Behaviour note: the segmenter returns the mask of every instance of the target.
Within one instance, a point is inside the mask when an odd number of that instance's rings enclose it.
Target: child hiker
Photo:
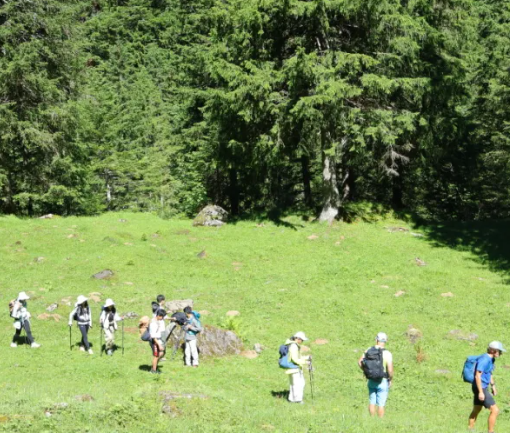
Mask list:
[[[30,319],[31,316],[27,309],[27,300],[31,298],[23,291],[18,294],[18,296],[12,304],[11,317],[15,319],[13,326],[15,327],[15,333],[11,343],[11,347],[16,348],[22,329],[25,329],[26,334],[28,342],[32,348],[37,348],[41,346],[35,342],[31,332]]]
[[[187,317],[187,321],[183,327],[183,329],[185,332],[185,365],[188,366],[198,367],[199,363],[199,358],[197,346],[197,338],[196,336],[202,329],[199,319],[200,315],[197,313],[193,312],[191,307],[187,306],[183,310]]]
[[[78,327],[82,335],[82,338],[80,346],[80,351],[86,351],[90,354],[94,354],[90,346],[88,339],[88,332],[91,327],[92,329],[92,316],[90,307],[88,304],[88,298],[82,295],[77,297],[77,302],[75,303],[75,307],[72,311],[69,316],[69,325],[71,328],[73,319],[77,321]]]
[[[104,332],[105,340],[105,346],[106,354],[110,356],[113,355],[114,340],[114,336],[115,332],[118,328],[117,322],[123,320],[117,313],[116,310],[115,304],[112,299],[107,299],[101,313],[99,321],[100,325]]]
[[[155,313],[155,317],[151,321],[149,327],[150,340],[149,341],[152,351],[153,356],[151,372],[153,374],[158,374],[162,373],[158,370],[158,364],[160,360],[165,354],[165,343],[162,338],[162,334],[165,330],[165,325],[164,318],[166,315],[166,311],[162,309],[158,309]]]

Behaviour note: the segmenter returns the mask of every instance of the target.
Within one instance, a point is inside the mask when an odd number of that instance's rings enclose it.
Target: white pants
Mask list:
[[[195,338],[194,340],[186,341],[185,344],[185,364],[188,366],[198,366],[199,364],[198,352],[197,347],[197,341]]]
[[[300,369],[297,373],[289,374],[289,384],[290,382],[289,396],[288,400],[291,402],[302,402],[303,398],[305,383],[304,372]]]
[[[107,327],[109,328],[104,328],[105,344],[105,350],[110,350],[113,348],[114,344],[114,340],[115,328],[113,327]]]

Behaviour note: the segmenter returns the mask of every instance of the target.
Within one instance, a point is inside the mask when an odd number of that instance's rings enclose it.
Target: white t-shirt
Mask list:
[[[162,333],[165,329],[165,325],[164,320],[159,320],[159,321],[155,318],[153,319],[152,319],[150,324],[149,327],[150,338],[153,339],[161,339],[161,335]]]

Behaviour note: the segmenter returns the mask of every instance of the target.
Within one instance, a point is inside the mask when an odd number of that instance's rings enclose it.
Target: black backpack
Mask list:
[[[151,308],[154,315],[158,309],[162,308],[157,302],[153,301],[151,304]]]
[[[385,371],[383,361],[383,352],[385,349],[378,348],[374,346],[367,350],[367,351],[362,362],[362,367],[365,375],[367,379],[380,380],[389,377]]]
[[[172,315],[171,317],[175,319],[176,323],[181,326],[182,326],[187,323],[187,317],[185,313],[183,312],[177,312],[173,314]]]

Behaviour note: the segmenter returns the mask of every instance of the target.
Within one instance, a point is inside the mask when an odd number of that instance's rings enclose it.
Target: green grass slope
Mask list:
[[[331,228],[290,218],[285,224],[241,222],[220,228],[193,228],[190,221],[165,221],[145,214],[107,214],[100,217],[41,220],[21,220],[10,217],[0,218],[0,291],[4,306],[0,311],[0,373],[0,432],[160,432],[169,430],[183,432],[465,432],[472,402],[470,388],[459,379],[465,356],[484,352],[487,342],[498,338],[510,346],[507,338],[509,298],[503,249],[462,239],[475,231],[421,227],[422,238],[403,232],[389,233],[385,227],[407,225],[401,221],[386,220],[374,223],[334,224]],[[133,331],[138,321],[126,321],[125,355],[99,356],[99,330],[97,323],[89,335],[97,353],[91,356],[69,347],[67,320],[70,308],[61,304],[55,312],[63,317],[60,321],[36,319],[52,302],[96,291],[103,300],[112,296],[122,313],[130,311],[148,315],[152,298],[162,292],[170,299],[194,299],[196,309],[211,312],[202,319],[204,324],[222,325],[229,310],[240,310],[239,328],[249,350],[257,342],[267,347],[257,359],[238,357],[202,360],[200,369],[185,369],[178,358],[161,363],[163,374],[155,378],[143,369],[152,359],[147,343],[142,343]],[[356,361],[380,330],[388,333],[395,362],[395,379],[384,420],[370,419],[366,411],[367,395],[365,382]],[[288,388],[287,376],[277,366],[277,346],[298,329],[306,332],[312,340],[309,345],[316,365],[314,402],[307,382],[304,406],[290,404],[276,395]],[[32,328],[41,349],[8,347],[14,330],[6,304],[21,290],[31,291]],[[497,431],[509,431],[510,359],[501,357],[496,372],[500,393],[497,400],[502,411]],[[161,413],[160,390],[207,395],[206,399],[174,400],[175,417]],[[424,334],[420,342],[413,346],[404,334],[411,324]],[[104,269],[112,269],[116,275],[108,281],[92,280],[91,275]],[[450,337],[452,329],[479,335],[475,342]],[[487,413],[481,413],[477,430],[485,432]],[[101,303],[91,303],[97,321]],[[498,255],[498,267],[491,268],[492,253]],[[79,401],[75,396],[92,395],[93,401]],[[415,257],[425,260],[427,266],[416,266]],[[73,342],[78,342],[78,328],[73,327]],[[328,339],[327,345],[315,344],[316,339]],[[68,407],[57,410],[54,405],[66,402]],[[207,256],[201,260],[196,254],[205,249]]]

